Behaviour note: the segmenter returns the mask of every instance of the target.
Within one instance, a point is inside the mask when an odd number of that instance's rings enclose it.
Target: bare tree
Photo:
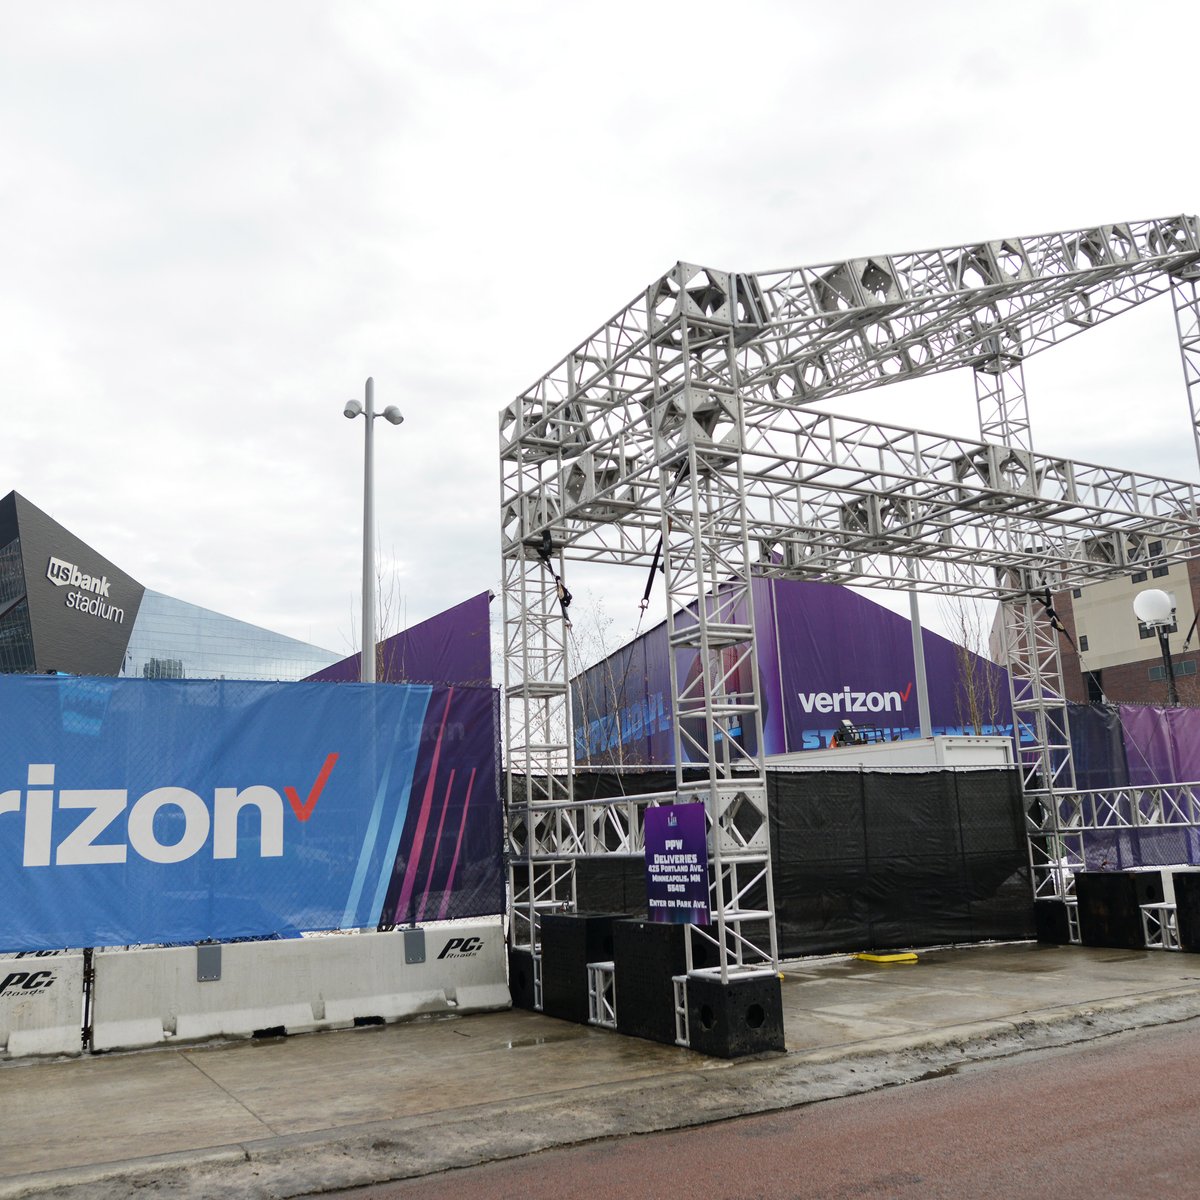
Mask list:
[[[940,614],[954,641],[957,672],[955,699],[958,721],[965,729],[977,735],[994,729],[1001,716],[1002,673],[991,660],[990,637],[995,605],[977,598],[959,597],[952,601],[944,599],[939,605]]]
[[[375,557],[376,570],[375,589],[375,647],[376,663],[375,678],[379,681],[387,681],[384,642],[405,628],[407,623],[407,599],[400,589],[400,567],[394,548],[385,560],[377,547]],[[362,607],[351,600],[349,642],[352,652],[361,647],[362,641],[359,628]],[[400,665],[400,675],[405,674],[403,661]]]
[[[623,630],[606,608],[603,598],[587,593],[584,601],[575,605],[571,635],[573,687],[573,717],[576,730],[586,740],[594,722],[599,722],[598,729],[604,743],[587,755],[592,765],[624,766],[644,761],[628,744],[631,735],[636,735],[638,729],[630,723],[630,709],[644,699],[642,679],[630,679],[635,653],[633,641],[641,627]]]
[[[639,681],[627,680],[626,665],[633,650],[621,652],[634,630],[622,630],[620,622],[609,613],[602,598],[587,590],[575,594],[568,612],[570,626],[564,631],[572,696],[571,706],[576,760],[586,760],[587,766],[628,766],[629,748],[624,742],[628,732],[627,709],[630,705],[630,692],[640,703]],[[518,727],[513,733],[534,742],[560,746],[567,739],[565,704],[544,701],[530,704],[511,715]],[[495,653],[494,661],[501,662],[501,656]],[[596,746],[597,734],[604,740]],[[519,728],[528,720],[528,729]]]
[[[589,593],[585,602],[573,611],[570,637],[573,679],[573,719],[577,733],[582,732],[586,744],[592,723],[603,720],[604,745],[587,755],[589,762],[596,765],[623,766],[625,761],[624,741],[625,727],[623,678],[612,655],[617,648],[613,618],[606,610],[603,599]]]

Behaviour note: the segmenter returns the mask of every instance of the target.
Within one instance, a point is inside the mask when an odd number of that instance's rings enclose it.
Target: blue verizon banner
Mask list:
[[[265,936],[499,912],[503,903],[499,799],[496,778],[494,693],[488,688],[171,681],[0,676],[0,875],[6,883],[0,914],[0,951]]]

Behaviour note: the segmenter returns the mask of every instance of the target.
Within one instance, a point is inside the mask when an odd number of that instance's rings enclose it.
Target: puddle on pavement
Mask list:
[[[584,1035],[571,1030],[558,1034],[535,1036],[510,1040],[504,1044],[505,1048],[510,1050],[526,1048],[561,1042],[576,1040]]]

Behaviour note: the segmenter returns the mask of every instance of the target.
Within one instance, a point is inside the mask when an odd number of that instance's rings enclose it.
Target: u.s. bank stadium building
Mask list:
[[[15,491],[0,499],[0,673],[59,673],[147,678],[221,678],[255,680],[300,680],[336,663],[342,655],[244,622],[147,588]]]

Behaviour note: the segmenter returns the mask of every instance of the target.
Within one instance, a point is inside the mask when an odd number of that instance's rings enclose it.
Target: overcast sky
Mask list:
[[[340,409],[374,375],[378,405],[399,405],[405,425],[376,424],[378,530],[386,575],[394,570],[409,623],[498,583],[498,410],[678,259],[746,272],[1198,210],[1200,203],[1195,133],[1194,6],[1181,3],[811,3],[389,3],[235,0],[52,3],[0,0],[0,495],[13,487],[149,587],[344,652],[351,650],[361,567],[362,421],[346,422]],[[1192,480],[1197,474],[1172,313],[1165,298],[1030,362],[1025,370],[1037,449]],[[978,429],[969,372],[871,394],[875,414],[895,423],[968,434]],[[632,622],[644,580],[574,582],[621,623]]]

